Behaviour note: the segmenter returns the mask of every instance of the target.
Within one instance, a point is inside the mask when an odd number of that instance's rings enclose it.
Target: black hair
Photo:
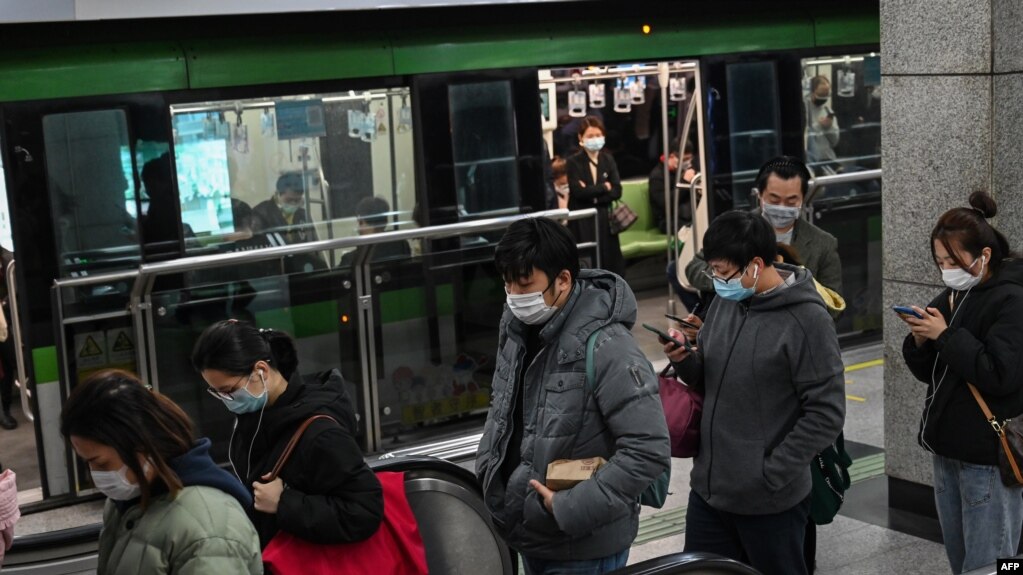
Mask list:
[[[760,215],[752,212],[734,210],[725,213],[715,219],[705,233],[703,247],[704,259],[709,262],[713,260],[724,260],[741,268],[749,264],[754,257],[759,257],[765,262],[765,266],[772,266],[776,259],[778,250],[775,232],[766,219]]]
[[[233,224],[235,231],[242,229],[247,229],[252,227],[252,208],[245,202],[236,198],[232,198],[231,203]]]
[[[60,431],[65,438],[76,436],[113,448],[124,463],[136,476],[141,493],[141,504],[144,510],[151,500],[153,484],[159,479],[173,496],[183,487],[182,481],[170,466],[170,460],[183,455],[191,449],[196,440],[194,426],[182,409],[165,396],[144,386],[134,374],[120,370],[103,370],[92,375],[76,385],[62,409]],[[138,454],[144,455],[156,474],[152,483],[146,478]]]
[[[372,227],[383,227],[387,225],[388,221],[388,214],[390,207],[388,203],[385,199],[375,196],[368,196],[360,200],[356,205],[355,212],[357,219]]]
[[[292,191],[299,194],[304,194],[303,178],[301,174],[296,172],[285,172],[279,176],[276,185],[276,191],[279,193],[283,193],[288,191]]]
[[[808,184],[811,176],[805,164],[800,160],[792,156],[779,156],[768,161],[761,167],[756,177],[754,185],[761,196],[765,192],[769,176],[773,174],[784,180],[789,180],[795,177],[800,179],[801,193],[804,199],[808,191]]]
[[[586,131],[591,127],[599,129],[602,135],[606,136],[606,130],[602,121],[595,116],[585,116],[580,122],[578,130],[578,138],[582,139]]]
[[[994,274],[1000,270],[1004,259],[1017,256],[1011,250],[1007,239],[1003,234],[990,225],[988,219],[997,215],[997,206],[993,198],[984,191],[974,191],[969,198],[970,208],[961,207],[948,210],[939,219],[932,232],[930,245],[933,259],[937,262],[934,246],[935,241],[939,241],[960,268],[965,270],[973,263],[961,261],[952,244],[957,244],[974,258],[979,257],[986,246],[992,249],[991,261],[986,264]]]
[[[239,376],[251,373],[256,362],[263,360],[288,380],[298,367],[297,351],[292,337],[283,331],[268,329],[259,329],[249,322],[236,320],[222,320],[206,328],[197,340],[192,352],[191,360],[195,369],[200,372],[209,369],[214,369],[230,375]]]
[[[541,217],[527,217],[511,224],[497,245],[495,252],[495,264],[500,275],[508,283],[532,275],[534,267],[545,273],[552,283],[562,270],[568,270],[573,281],[579,274],[579,262],[578,251],[575,240],[565,227],[550,219]]]

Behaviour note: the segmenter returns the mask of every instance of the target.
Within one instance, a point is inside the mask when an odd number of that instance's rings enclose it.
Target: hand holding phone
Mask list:
[[[675,350],[679,347],[684,347],[687,352],[692,350],[691,346],[687,340],[683,339],[682,341],[657,328],[644,323],[642,327],[658,335],[660,341],[665,344],[670,342],[675,344]]]
[[[665,314],[665,317],[672,320],[677,322],[684,327],[695,330],[699,330],[701,327],[677,316],[669,314]]]
[[[909,316],[914,317],[918,319],[924,319],[922,315],[916,311],[912,307],[906,306],[893,306],[892,310],[899,314],[905,316]]]

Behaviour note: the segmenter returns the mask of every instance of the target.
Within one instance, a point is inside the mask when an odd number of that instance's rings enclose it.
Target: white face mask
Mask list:
[[[94,483],[97,488],[108,497],[115,500],[126,501],[134,499],[140,496],[141,490],[140,485],[129,482],[127,478],[127,473],[128,469],[126,465],[115,471],[103,471],[91,470],[90,472]],[[149,463],[145,462],[143,469],[143,473],[148,473]]]
[[[796,220],[799,216],[801,211],[801,206],[790,207],[765,203],[761,206],[763,215],[775,229],[783,229],[793,225]]]
[[[549,320],[559,309],[557,306],[547,306],[543,296],[543,292],[535,292],[524,294],[512,294],[508,293],[506,299],[508,305],[513,314],[521,321],[529,325],[537,325],[542,324]]]
[[[986,258],[982,256],[969,265],[968,269],[972,269],[979,259],[981,263],[980,273],[975,276],[969,272],[958,267],[951,269],[941,269],[943,283],[948,287],[957,291],[962,291],[970,289],[980,283],[984,273],[984,266],[986,263]]]

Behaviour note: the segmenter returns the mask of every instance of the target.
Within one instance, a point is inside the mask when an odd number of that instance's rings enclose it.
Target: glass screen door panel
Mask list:
[[[61,277],[114,269],[127,269],[138,265],[140,260],[137,224],[135,179],[126,114],[123,110],[100,110],[49,115],[42,117],[47,163],[47,180]]]
[[[153,327],[149,350],[156,387],[180,405],[193,419],[200,433],[212,439],[214,460],[225,463],[234,416],[222,403],[208,394],[203,379],[192,367],[190,357],[195,342],[206,327],[220,320],[235,319],[250,322],[260,328],[270,328],[288,333],[294,338],[299,360],[298,371],[307,384],[313,385],[318,374],[338,368],[346,379],[346,391],[356,407],[357,418],[363,422],[364,403],[362,367],[359,359],[358,320],[355,283],[350,267],[339,267],[329,272],[292,274],[266,273],[282,267],[279,261],[236,265],[226,269],[204,270],[187,273],[187,288],[156,292],[152,295]],[[365,429],[361,425],[356,439],[366,448]]]

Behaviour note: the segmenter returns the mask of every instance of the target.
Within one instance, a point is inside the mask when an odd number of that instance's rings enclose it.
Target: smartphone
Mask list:
[[[666,332],[644,323],[642,327],[658,335],[662,342],[672,342],[678,347],[684,347],[688,351],[692,350],[691,346],[688,341],[685,340],[681,341],[673,337]]]
[[[892,310],[897,313],[918,318],[919,319],[923,319],[923,316],[917,312],[913,308],[906,306],[893,306]]]
[[[665,317],[672,320],[677,322],[682,325],[688,328],[697,330],[701,329],[696,325],[691,323],[679,317],[669,314],[665,314]]]

